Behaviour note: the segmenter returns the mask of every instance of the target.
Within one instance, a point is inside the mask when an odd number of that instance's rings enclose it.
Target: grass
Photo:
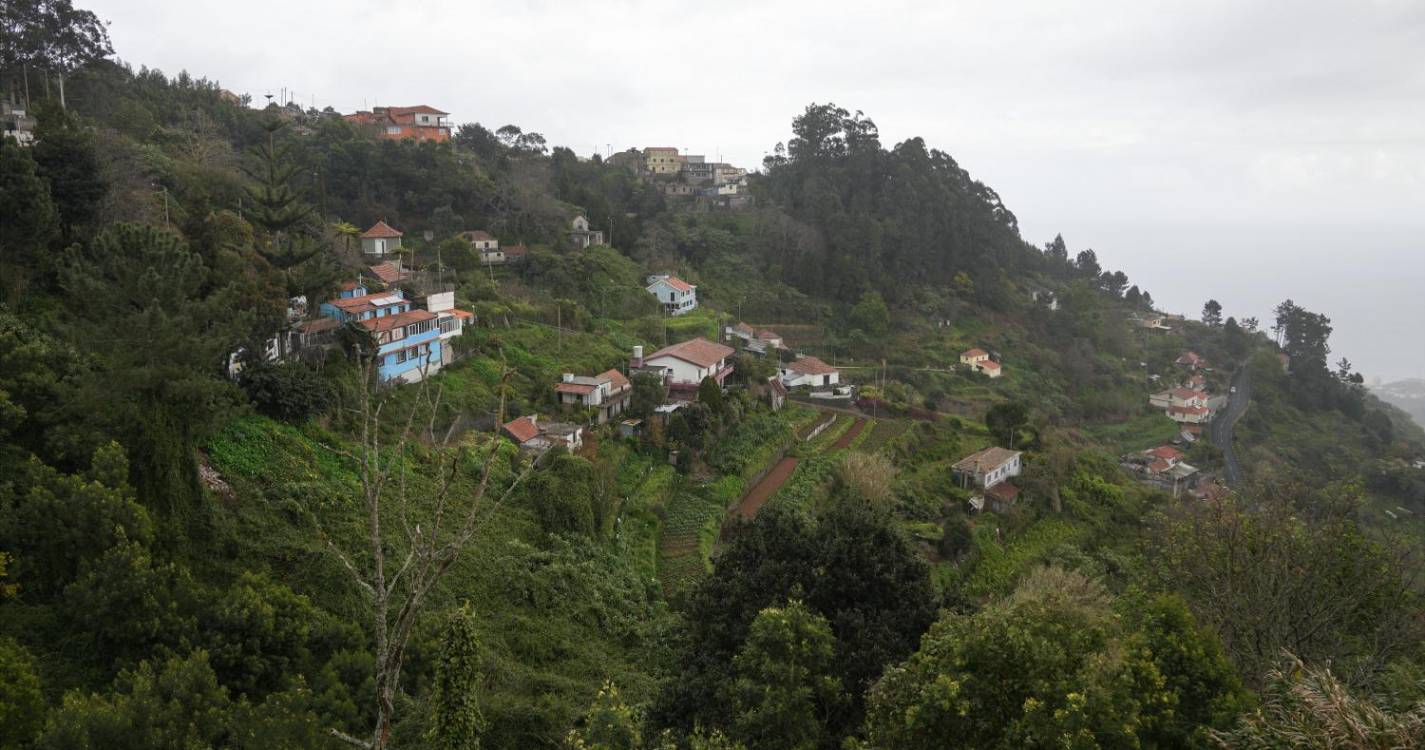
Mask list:
[[[1091,437],[1116,454],[1138,451],[1164,444],[1171,441],[1179,431],[1178,425],[1160,412],[1154,411],[1123,422],[1091,426],[1087,431]]]
[[[1035,523],[1022,533],[1002,544],[995,540],[995,532],[988,523],[975,529],[975,542],[981,557],[966,583],[966,590],[974,596],[1002,596],[1011,591],[1021,578],[1033,566],[1043,561],[1055,549],[1065,545],[1080,545],[1085,541],[1088,529],[1061,518],[1046,518]]]

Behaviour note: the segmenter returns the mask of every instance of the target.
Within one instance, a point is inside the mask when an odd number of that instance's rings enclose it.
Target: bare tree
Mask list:
[[[463,481],[470,446],[454,440],[458,419],[437,433],[442,391],[423,376],[413,403],[402,417],[396,442],[382,445],[384,407],[390,402],[388,394],[371,394],[372,368],[369,362],[363,366],[362,386],[356,411],[360,424],[360,445],[354,450],[327,446],[357,467],[365,516],[364,550],[351,554],[323,532],[318,530],[368,604],[375,661],[375,721],[369,740],[332,728],[330,734],[358,748],[381,750],[389,745],[401,673],[414,626],[428,603],[429,595],[482,526],[489,513],[503,503],[533,470],[538,461],[529,463],[498,491],[491,490],[492,474],[502,442],[496,436],[480,449],[479,481],[472,489]],[[433,447],[435,478],[432,487],[417,489],[408,481],[409,448],[419,439]],[[511,372],[502,366],[497,423],[503,421],[506,382]]]

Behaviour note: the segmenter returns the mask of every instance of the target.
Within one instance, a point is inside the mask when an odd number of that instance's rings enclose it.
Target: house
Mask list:
[[[785,348],[784,341],[782,337],[775,332],[765,329],[756,333],[756,342],[762,346],[763,350],[770,348],[775,350]]]
[[[416,301],[427,311],[436,314],[441,344],[441,362],[442,366],[451,364],[454,360],[455,349],[451,340],[463,334],[463,328],[474,320],[474,313],[454,308],[454,286],[446,286],[433,291],[428,291]]]
[[[1203,391],[1206,387],[1206,380],[1202,374],[1194,374],[1184,381],[1184,387],[1194,390]]]
[[[787,389],[780,378],[776,376],[768,377],[768,399],[771,410],[775,412],[779,411],[784,407],[788,393]]]
[[[460,232],[459,236],[471,245],[472,249],[477,253],[481,264],[486,265],[498,265],[506,262],[505,253],[501,251],[498,240],[492,235],[482,230],[469,230]]]
[[[577,376],[572,373],[564,373],[561,381],[555,385],[556,398],[560,404],[569,407],[591,408],[596,410],[596,424],[605,424],[625,410],[632,393],[631,381],[618,370],[612,369],[593,377]]]
[[[629,372],[645,371],[661,374],[671,394],[695,396],[699,386],[705,378],[713,378],[720,386],[734,369],[727,359],[735,353],[732,348],[701,338],[695,338],[662,349],[644,358],[642,346],[635,346]]]
[[[982,509],[987,500],[991,509],[997,512],[1004,512],[1011,508],[1018,498],[1019,489],[1008,480],[1022,473],[1021,452],[997,447],[991,447],[975,453],[956,463],[952,468],[962,487],[972,486],[983,491],[978,504],[973,497],[970,504],[976,509]]]
[[[537,415],[527,415],[510,421],[501,427],[501,432],[519,446],[521,450],[538,454],[556,446],[562,446],[572,452],[582,447],[583,428],[577,425],[555,422],[540,422]]]
[[[990,447],[972,454],[958,462],[952,467],[953,473],[961,482],[961,486],[974,486],[986,489],[1020,475],[1022,471],[1021,452],[997,447]]]
[[[728,184],[740,185],[746,183],[746,170],[726,163],[714,163],[712,166],[712,177],[714,185],[730,185]]]
[[[25,146],[34,145],[34,131],[37,125],[37,119],[28,113],[24,107],[18,104],[7,101],[0,101],[0,143],[5,137],[13,138],[18,145]]]
[[[1211,420],[1211,410],[1205,406],[1169,406],[1166,410],[1167,416],[1177,422],[1191,424],[1201,424]]]
[[[1182,452],[1171,446],[1165,445],[1143,451],[1139,454],[1127,457],[1123,465],[1141,476],[1145,481],[1169,491],[1176,497],[1184,490],[1194,490],[1200,477],[1199,470],[1184,461]]]
[[[839,371],[818,358],[811,356],[800,356],[793,361],[782,363],[779,370],[779,375],[782,383],[789,388],[805,386],[813,387],[822,386],[830,387],[839,384]]]
[[[1029,289],[1029,297],[1033,303],[1046,307],[1051,311],[1056,311],[1060,309],[1060,304],[1055,292],[1045,287],[1035,285],[1031,285]]]
[[[990,355],[981,348],[972,348],[961,353],[959,357],[960,363],[967,366],[972,370],[982,373],[991,378],[1001,377],[1003,373],[1001,364],[990,359]]]
[[[1201,391],[1187,388],[1178,387],[1150,395],[1150,405],[1157,408],[1182,407],[1204,407],[1208,405],[1208,397],[1206,393]]]
[[[379,261],[384,260],[396,254],[401,247],[401,240],[403,233],[391,227],[382,219],[360,235],[363,254],[369,259]]]
[[[730,343],[736,340],[740,340],[744,346],[752,341],[756,334],[754,328],[744,322],[738,322],[737,324],[724,327],[724,338]]]
[[[571,220],[571,227],[569,234],[571,242],[575,249],[582,250],[592,246],[604,244],[603,232],[599,230],[591,230],[589,220],[581,213],[575,215]]]
[[[414,309],[413,303],[399,290],[372,294],[358,283],[343,287],[339,297],[328,301],[321,306],[321,313],[338,324],[355,323],[369,332],[376,347],[375,360],[379,376],[382,381],[400,380],[406,382],[416,382],[437,371],[445,361],[437,312]]]
[[[696,286],[689,284],[675,276],[664,274],[648,276],[646,280],[647,285],[646,290],[655,296],[663,306],[665,313],[669,315],[680,315],[689,312],[697,307]]]
[[[1192,351],[1187,351],[1174,361],[1176,365],[1187,367],[1191,370],[1196,370],[1206,367],[1206,361],[1199,355]]]
[[[676,174],[681,171],[684,161],[676,147],[647,147],[643,149],[645,171],[655,174]]]
[[[516,244],[503,247],[501,251],[506,262],[510,264],[515,264],[524,261],[528,252],[528,248],[522,244]]]
[[[450,114],[426,105],[409,107],[375,107],[370,111],[360,111],[343,116],[347,121],[377,129],[378,137],[387,140],[411,139],[421,141],[448,142],[451,136],[451,129],[445,119]]]

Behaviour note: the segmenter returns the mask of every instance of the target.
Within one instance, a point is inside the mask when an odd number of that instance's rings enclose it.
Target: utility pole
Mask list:
[[[168,190],[166,186],[163,188],[164,206],[164,213],[165,227],[169,227],[169,211]]]

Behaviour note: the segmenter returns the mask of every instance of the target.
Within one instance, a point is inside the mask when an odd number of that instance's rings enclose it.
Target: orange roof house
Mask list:
[[[401,240],[403,233],[390,226],[382,219],[360,235],[363,254],[368,258],[374,260],[382,260],[396,253],[401,247]]]
[[[378,137],[388,140],[411,139],[421,141],[448,142],[451,136],[451,129],[445,119],[450,114],[426,105],[409,107],[375,107],[370,111],[361,111],[343,116],[348,122],[377,129]]]

